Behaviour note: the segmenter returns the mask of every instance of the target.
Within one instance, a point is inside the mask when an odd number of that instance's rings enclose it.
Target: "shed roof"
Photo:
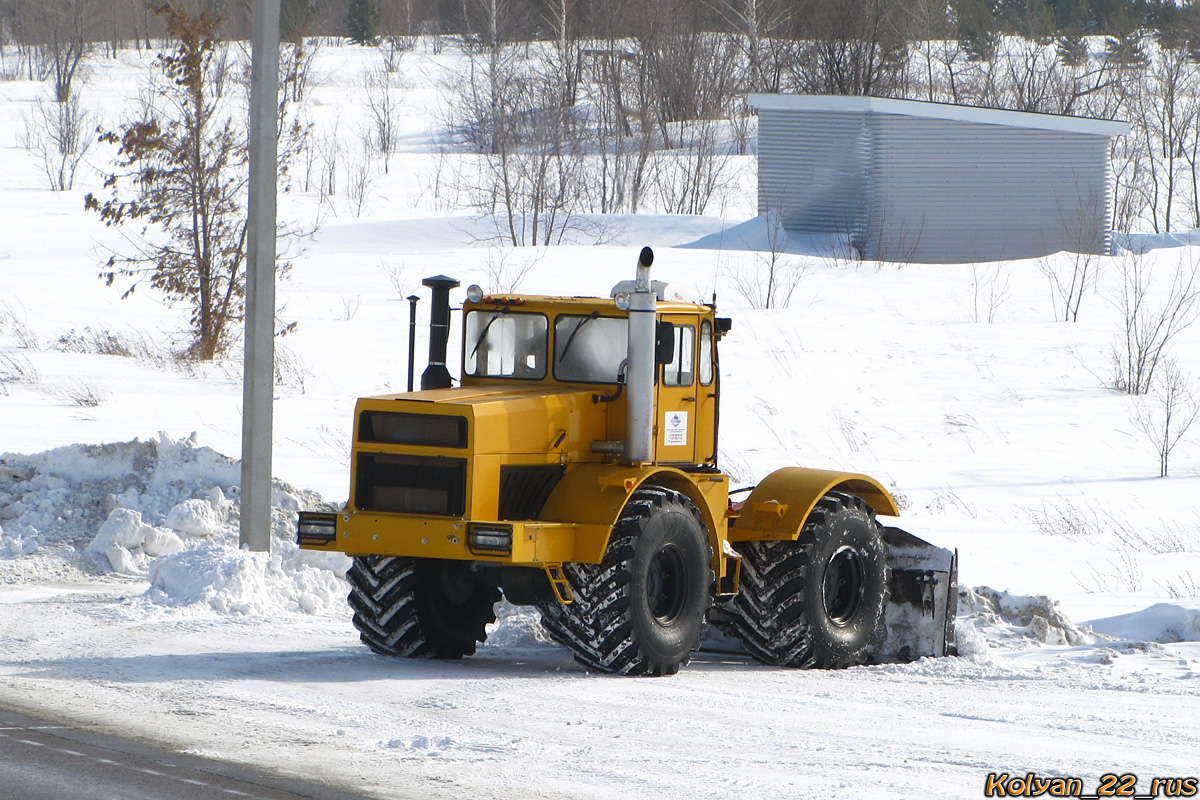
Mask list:
[[[1024,112],[932,102],[858,96],[759,94],[748,94],[747,103],[756,110],[827,112],[849,114],[886,114],[1043,130],[1110,137],[1129,134],[1130,122],[1115,120],[1106,120],[1042,113]]]

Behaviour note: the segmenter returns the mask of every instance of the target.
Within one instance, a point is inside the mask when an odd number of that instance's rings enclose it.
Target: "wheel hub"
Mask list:
[[[687,577],[683,556],[678,547],[671,544],[659,550],[651,560],[647,577],[646,588],[647,602],[651,613],[661,625],[670,625],[678,618],[683,608],[687,594]]]
[[[827,564],[824,575],[823,588],[823,601],[826,615],[833,624],[841,627],[849,624],[855,617],[861,604],[863,593],[865,570],[861,554],[852,547],[842,547],[836,551]]]

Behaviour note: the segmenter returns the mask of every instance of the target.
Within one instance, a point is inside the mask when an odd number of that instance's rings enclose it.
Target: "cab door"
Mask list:
[[[655,439],[656,443],[655,460],[660,463],[696,464],[698,419],[697,384],[697,317],[682,315],[662,315],[662,321],[671,323],[674,340],[674,356],[671,362],[659,366],[656,401]]]

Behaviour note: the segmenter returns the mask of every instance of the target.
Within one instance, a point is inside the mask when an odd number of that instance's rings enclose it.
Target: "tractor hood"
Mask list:
[[[359,419],[365,411],[380,411],[410,415],[449,416],[467,418],[469,448],[474,454],[537,455],[554,454],[572,461],[595,460],[591,452],[592,441],[606,439],[608,404],[593,402],[594,389],[548,387],[544,384],[521,386],[491,384],[434,390],[361,399],[358,404]]]

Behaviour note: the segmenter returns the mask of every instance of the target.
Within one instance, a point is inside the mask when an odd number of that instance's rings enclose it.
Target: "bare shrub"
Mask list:
[[[274,350],[274,385],[278,387],[295,389],[302,395],[305,391],[305,380],[310,373],[304,366],[300,357],[290,349],[276,342]]]
[[[94,330],[88,325],[81,330],[72,329],[58,337],[50,347],[54,350],[65,352],[108,355],[137,358],[144,357],[155,350],[142,335],[123,332],[114,332],[106,330]]]
[[[671,132],[666,149],[655,153],[650,160],[655,197],[660,207],[668,213],[694,215],[704,215],[715,196],[729,188],[732,176],[732,157],[720,149],[718,138],[720,126],[714,118],[685,123],[679,123],[662,127]],[[672,141],[679,146],[670,147]]]
[[[0,353],[0,385],[8,383],[31,385],[38,385],[41,381],[40,375],[27,357],[21,355]]]
[[[1114,387],[1129,394],[1146,394],[1153,385],[1156,370],[1165,359],[1168,347],[1175,338],[1194,323],[1200,314],[1200,278],[1196,262],[1185,262],[1182,258],[1174,265],[1169,285],[1154,279],[1155,270],[1148,260],[1139,255],[1128,252],[1117,262],[1121,280],[1113,302],[1121,315],[1123,330],[1112,350]],[[1151,290],[1156,284],[1165,288],[1156,304]]]
[[[8,332],[17,346],[23,349],[35,350],[39,349],[39,340],[28,324],[24,313],[14,309],[8,302],[0,302],[0,332]]]
[[[351,160],[346,169],[346,196],[349,207],[356,217],[361,217],[370,195],[370,191],[376,179],[375,165],[370,153],[371,145],[364,135],[363,146],[357,158]]]
[[[83,407],[92,408],[97,407],[107,400],[107,394],[82,381],[80,381],[63,390],[63,396],[74,404]]]
[[[1027,519],[1040,534],[1055,536],[1062,536],[1072,541],[1089,541],[1099,536],[1110,538],[1115,545],[1124,550],[1153,555],[1192,552],[1200,545],[1200,536],[1179,523],[1165,523],[1155,532],[1142,525],[1135,526],[1118,514],[1092,506],[1082,507],[1069,500],[1061,498],[1054,502],[1043,502],[1039,508],[1024,509]]]
[[[998,312],[1009,301],[1010,293],[1011,267],[1004,262],[988,266],[972,264],[972,320],[977,323],[981,322],[994,323]]]
[[[1158,583],[1172,599],[1193,599],[1200,598],[1200,580],[1193,576],[1190,571],[1185,571],[1174,578]]]
[[[780,212],[770,209],[764,216],[767,249],[757,252],[754,263],[734,266],[727,262],[719,269],[722,275],[732,283],[735,290],[755,309],[787,308],[795,291],[810,266],[806,260],[800,261],[786,252],[787,235]]]
[[[1038,259],[1036,263],[1050,285],[1052,307],[1055,318],[1062,321],[1076,322],[1083,298],[1087,291],[1096,287],[1099,271],[1100,257],[1089,253],[1064,253],[1051,257]]]
[[[1130,416],[1131,421],[1153,446],[1159,459],[1160,477],[1168,477],[1170,455],[1200,414],[1200,400],[1192,390],[1189,379],[1179,369],[1174,360],[1166,360],[1161,365],[1149,394],[1135,399],[1134,406]]]
[[[402,103],[398,78],[394,70],[388,69],[384,63],[369,68],[364,77],[364,84],[370,121],[370,135],[364,138],[381,158],[384,174],[388,172],[390,157],[394,154],[398,139],[399,116]]]
[[[343,321],[351,321],[356,315],[362,304],[362,296],[357,294],[354,298],[342,296],[343,315],[342,316]]]
[[[34,105],[34,111],[24,117],[23,145],[40,161],[51,188],[56,191],[67,191],[73,188],[78,168],[95,139],[93,132],[99,121],[98,115],[83,105],[75,92],[62,102],[39,102]]]
[[[385,262],[380,262],[380,268],[385,274],[399,298],[404,299],[416,293],[417,283],[403,262],[399,264],[389,264]]]
[[[490,292],[504,294],[516,292],[523,280],[533,267],[541,260],[543,253],[537,253],[530,257],[518,257],[514,250],[502,248],[489,248],[486,260],[487,281]]]

